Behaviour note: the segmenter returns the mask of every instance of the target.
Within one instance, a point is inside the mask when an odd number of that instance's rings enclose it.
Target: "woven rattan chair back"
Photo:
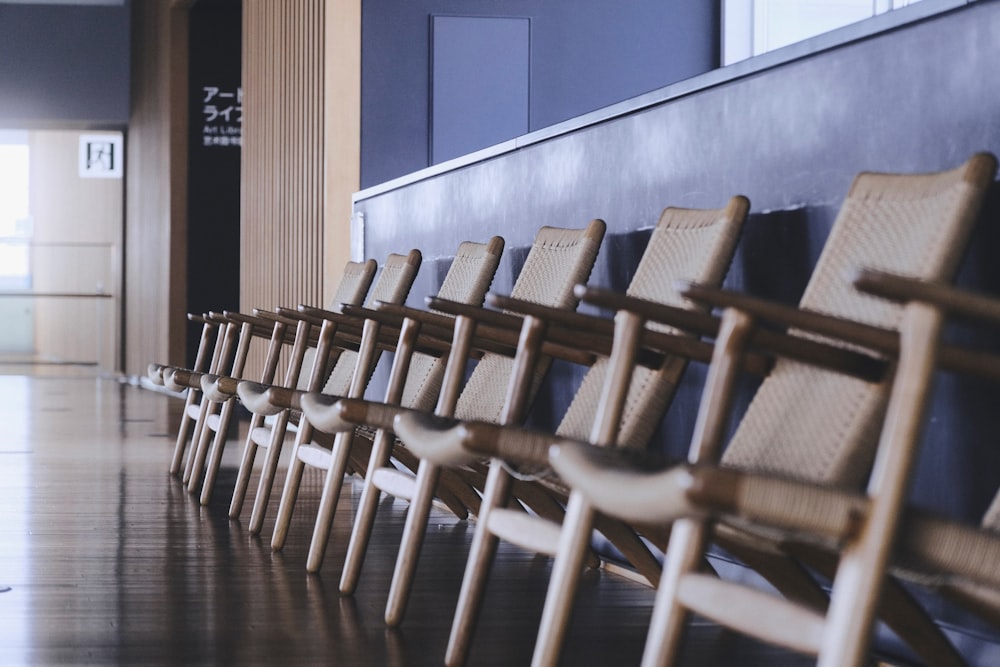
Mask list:
[[[496,236],[487,243],[462,242],[438,291],[438,297],[472,305],[481,305],[497,270],[504,243],[502,238]],[[432,411],[441,386],[446,366],[446,358],[417,353],[412,357],[400,405],[419,410]]]
[[[726,207],[714,210],[670,208],[664,210],[652,234],[627,291],[629,295],[675,306],[691,306],[673,288],[677,280],[689,280],[712,285],[720,285],[729,265],[750,203],[744,197],[734,197]],[[619,427],[617,442],[620,447],[645,447],[669,403],[686,365],[680,358],[670,358],[656,370],[636,365]],[[590,435],[607,371],[607,358],[602,358],[588,371],[557,430],[558,435],[584,440]]]
[[[990,166],[975,158],[957,169],[933,174],[902,175],[867,173],[858,174],[846,198],[800,302],[800,307],[888,328],[897,328],[903,310],[899,305],[855,292],[845,276],[860,265],[931,281],[949,281],[956,270],[974,220],[981,195],[981,172]],[[869,470],[888,393],[888,381],[876,384],[782,358],[760,387],[723,456],[723,464],[759,472],[770,472],[827,484],[859,486]]]
[[[340,313],[342,305],[347,304],[356,305],[362,303],[371,286],[376,270],[376,262],[372,258],[364,262],[348,262],[345,266],[342,276],[334,295],[328,302],[327,310]],[[316,348],[309,348],[305,353],[299,368],[311,368],[315,359]],[[309,382],[308,374],[298,373],[295,389],[306,390]]]
[[[366,304],[371,305],[379,301],[396,304],[402,303],[407,297],[421,262],[420,251],[412,250],[407,255],[391,254],[387,257],[380,274],[368,296]],[[343,396],[347,394],[354,374],[358,355],[355,350],[344,350],[339,353],[322,389],[324,393]]]
[[[578,301],[573,291],[575,285],[586,282],[595,261],[606,227],[604,221],[594,220],[582,229],[568,229],[544,227],[538,231],[510,294],[514,298],[559,308],[573,308]],[[486,354],[477,364],[464,387],[456,405],[455,416],[460,419],[477,419],[499,423],[504,406],[507,388],[506,383],[497,379],[509,377],[514,366],[514,360],[499,354]],[[546,360],[536,367],[532,396],[549,366]]]

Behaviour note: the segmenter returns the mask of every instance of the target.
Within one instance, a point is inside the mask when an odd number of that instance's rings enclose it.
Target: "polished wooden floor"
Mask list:
[[[0,598],[0,664],[165,664],[176,663],[388,665],[440,665],[474,524],[434,514],[406,621],[398,631],[385,629],[382,612],[405,510],[404,503],[385,500],[359,589],[354,597],[341,597],[336,589],[358,486],[345,483],[334,535],[321,574],[307,575],[303,566],[320,483],[318,475],[307,477],[289,542],[282,553],[272,554],[268,540],[248,536],[243,524],[226,518],[239,446],[231,441],[213,504],[203,508],[166,472],[173,443],[160,416],[171,397],[59,367],[42,376],[0,375]],[[606,571],[591,571],[585,577],[564,658],[565,665],[638,664],[653,598],[653,590]],[[498,558],[470,661],[473,666],[528,664],[550,566],[549,560],[503,546]],[[759,645],[710,625],[694,623],[688,633],[682,663],[688,665],[801,665],[813,661]],[[263,533],[270,535],[274,508]]]

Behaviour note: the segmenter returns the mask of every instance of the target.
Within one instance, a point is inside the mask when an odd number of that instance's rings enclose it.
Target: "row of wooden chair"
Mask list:
[[[980,314],[999,322],[997,304],[947,291],[983,199],[997,169],[994,157],[980,154],[951,171],[914,175],[860,174],[853,183],[798,309],[719,290],[750,204],[740,196],[718,211],[665,210],[626,295],[584,286],[605,230],[599,220],[580,230],[541,230],[510,297],[489,295],[491,309],[479,306],[497,264],[479,266],[480,283],[461,294],[446,281],[428,312],[381,301],[331,312],[305,308],[244,316],[209,314],[197,363],[209,372],[150,367],[150,377],[191,389],[185,414],[206,416],[240,397],[258,419],[274,417],[262,479],[272,479],[285,426],[297,414],[298,430],[271,547],[284,544],[303,466],[321,466],[327,473],[307,566],[313,572],[321,567],[340,485],[349,470],[364,475],[363,491],[341,581],[342,593],[355,591],[380,492],[411,501],[386,613],[390,625],[402,621],[431,501],[436,496],[458,515],[477,513],[475,533],[445,662],[466,663],[497,540],[501,538],[556,558],[533,663],[555,665],[568,623],[577,578],[585,562],[599,562],[590,547],[594,528],[607,537],[642,575],[659,587],[644,664],[671,664],[688,611],[772,642],[818,656],[825,665],[861,664],[879,615],[931,664],[962,664],[958,654],[924,611],[887,572],[891,564],[946,572],[948,591],[979,608],[1000,609],[981,584],[998,584],[991,560],[995,537],[907,510],[904,502],[934,364],[996,378],[999,360],[937,343],[943,313]],[[650,436],[668,406],[688,359],[711,363],[688,460],[665,467],[648,454]],[[531,432],[520,426],[550,359],[563,358],[592,366],[556,433]],[[290,372],[278,387],[269,363],[260,382],[239,381],[247,344],[235,331],[294,347],[292,368],[311,345],[317,350],[310,381],[296,390]],[[709,545],[721,545],[774,584],[783,597],[772,597],[705,573]],[[766,376],[734,434],[723,447],[736,377],[745,370]],[[384,401],[362,399],[378,350],[396,352]],[[348,386],[318,392],[331,361],[351,352]],[[571,312],[580,299],[617,312],[613,321]],[[207,438],[201,417],[181,427],[177,451],[192,429],[198,442]],[[197,488],[199,444],[189,456],[188,483]],[[498,258],[502,242],[495,239],[474,252]],[[828,593],[815,574],[828,574],[834,585]],[[251,518],[251,531],[260,532],[263,511]],[[262,483],[255,500],[266,503],[270,489]],[[333,434],[332,443],[314,440],[317,433]],[[215,354],[207,352],[217,325]],[[649,545],[665,550],[662,563]],[[468,360],[477,364],[465,383]]]

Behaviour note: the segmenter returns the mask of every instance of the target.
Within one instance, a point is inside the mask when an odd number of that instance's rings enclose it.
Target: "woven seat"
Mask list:
[[[493,456],[499,458],[490,464],[488,491],[484,497],[452,635],[447,662],[463,661],[489,572],[489,565],[499,537],[547,555],[554,555],[561,531],[563,487],[547,468],[537,467],[547,463],[547,450],[554,436],[506,425],[470,420],[467,415],[457,415],[464,418],[456,424],[437,424],[420,415],[408,415],[400,419],[396,429],[403,441],[419,455],[436,459],[439,463],[455,465],[471,457]],[[627,449],[644,449],[672,398],[686,366],[686,359],[669,355],[658,360],[653,367],[637,366],[625,377],[614,377],[607,369],[628,366],[624,357],[633,353],[632,341],[624,337],[615,342],[611,357],[601,357],[589,368],[556,432],[556,437],[587,439]],[[692,308],[672,287],[681,278],[720,284],[728,268],[750,204],[745,198],[735,196],[724,208],[711,210],[667,208],[661,215],[627,291],[632,295],[675,307]],[[613,543],[653,577],[658,570],[658,563],[631,529],[607,524],[602,526]],[[526,482],[544,485],[559,505],[558,510],[530,515],[518,509],[507,507],[512,491],[515,498]],[[602,396],[608,391],[621,392],[622,396],[608,400],[608,410],[602,412]],[[592,520],[579,530],[588,541]],[[672,328],[652,327],[664,335],[676,333]],[[524,483],[511,477],[510,467],[517,467],[516,474]],[[639,336],[639,330],[630,330],[631,336]]]
[[[206,316],[188,315],[190,320],[203,322],[203,330],[194,368],[185,370],[151,363],[147,374],[155,381],[159,375],[172,390],[186,392],[184,413],[179,429],[170,469],[171,474],[177,474],[183,465],[182,480],[192,492],[197,489],[197,482],[212,440],[225,442],[233,405],[230,395],[213,394],[212,399],[203,395],[202,378],[206,375],[241,378],[252,341],[268,340],[267,360],[261,380],[270,381],[277,363],[278,354],[286,336],[287,323],[246,316],[236,313],[211,313]],[[376,270],[376,262],[370,260],[362,263],[348,262],[345,266],[331,307],[338,307],[342,303],[358,304],[362,301],[370,286]],[[189,440],[193,446],[184,465],[184,456]],[[217,330],[213,350],[211,331]],[[182,377],[183,383],[176,383]]]
[[[425,410],[390,409],[358,401],[324,401],[320,396],[310,396],[303,400],[305,413],[332,426],[342,423],[379,423],[387,437],[372,450],[341,581],[341,591],[350,594],[356,587],[381,492],[411,501],[387,608],[388,617],[405,606],[432,500],[440,482],[452,479],[481,488],[482,472],[444,470],[416,457],[392,438],[393,418],[399,414],[430,414]],[[538,388],[551,358],[545,353],[524,374],[523,393],[507,403],[507,383],[517,366],[513,358],[522,319],[492,310],[463,307],[456,312],[455,331],[441,395],[434,411],[440,417],[468,415],[495,422],[518,419]],[[607,226],[597,219],[581,229],[542,228],[535,237],[511,293],[538,305],[569,311],[578,303],[572,287],[589,277]],[[480,338],[507,341],[511,349],[500,351],[487,347],[466,382],[465,369],[470,350],[481,343]],[[307,567],[314,570],[321,566],[329,523],[316,526]],[[453,309],[460,305],[438,299],[431,302],[432,308],[446,304]],[[473,494],[473,512],[478,508],[478,496]]]
[[[791,487],[862,491],[876,452],[894,464],[878,464],[867,490],[879,489],[887,469],[909,469],[885,440],[876,448],[890,393],[890,382],[819,369],[783,355],[758,390],[723,454],[722,443],[738,360],[745,349],[763,341],[754,319],[771,320],[789,328],[790,337],[852,349],[869,349],[892,356],[899,340],[892,332],[903,322],[904,310],[900,305],[856,292],[845,275],[863,265],[935,282],[951,280],[984,196],[997,167],[993,156],[979,154],[952,171],[916,175],[860,174],[851,187],[797,310],[784,309],[736,295],[691,287],[684,293],[725,310],[689,456],[693,477],[675,468],[655,474],[624,474],[609,488],[610,477],[599,475],[575,444],[553,450],[552,463],[585,503],[631,522],[674,520],[644,659],[646,665],[671,664],[689,610],[769,642],[820,656],[820,665],[854,665],[863,659],[871,632],[873,609],[881,593],[881,572],[891,539],[896,496],[869,513],[844,512],[844,544],[827,614],[801,604],[700,574],[698,570],[720,507],[741,518],[714,538],[756,564],[786,563],[787,569],[771,568],[781,590],[784,577],[799,577],[777,549],[781,542],[765,539],[730,542],[725,535],[748,525],[777,523],[776,514],[791,520],[808,511],[812,496],[789,494]],[[899,379],[888,414],[889,425],[910,416],[925,397],[912,395],[911,385]],[[746,505],[750,500],[764,508],[756,518]],[[535,649],[553,657],[558,650],[540,645]],[[929,622],[923,628],[929,636],[938,631]],[[718,470],[719,484],[709,480],[714,468]]]

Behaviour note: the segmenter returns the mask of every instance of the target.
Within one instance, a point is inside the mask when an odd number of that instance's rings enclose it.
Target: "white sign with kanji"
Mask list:
[[[88,134],[80,135],[79,142],[79,176],[83,178],[122,178],[124,161],[123,138],[121,133],[109,133],[105,134]]]

